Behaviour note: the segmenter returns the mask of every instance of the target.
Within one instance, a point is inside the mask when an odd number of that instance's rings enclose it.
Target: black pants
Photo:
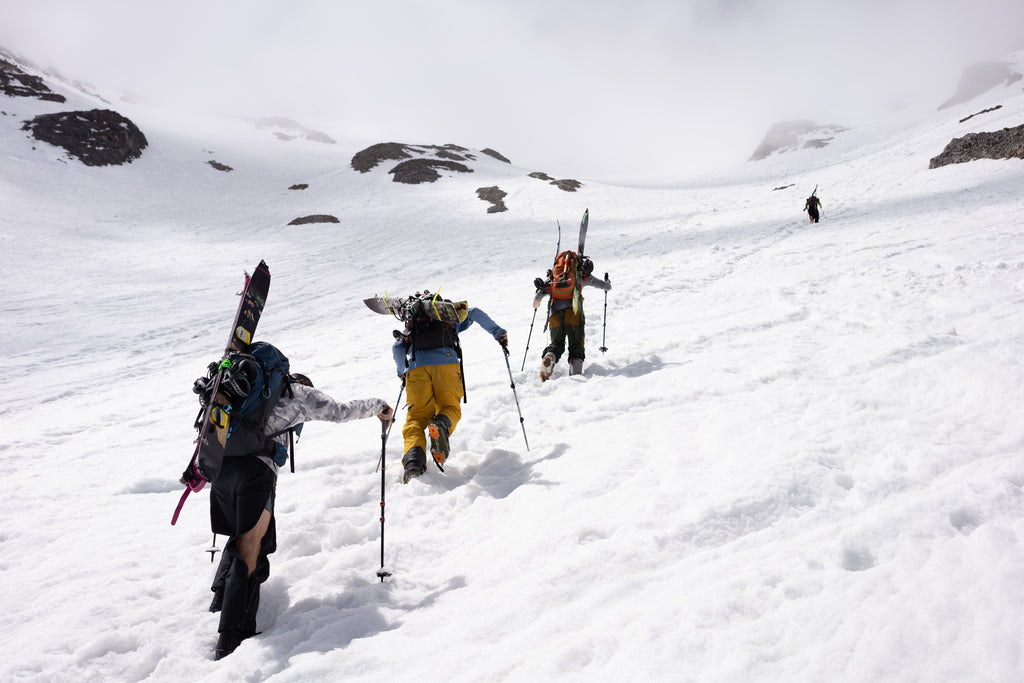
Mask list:
[[[219,632],[235,631],[244,636],[256,633],[256,615],[259,607],[260,585],[268,579],[270,571],[269,554],[276,550],[276,522],[272,515],[268,530],[263,537],[255,571],[250,578],[247,566],[235,546],[235,539],[253,528],[270,500],[272,514],[277,475],[263,462],[255,457],[238,456],[226,458],[217,482],[211,485],[211,525],[213,532],[228,537],[211,589],[223,596]]]

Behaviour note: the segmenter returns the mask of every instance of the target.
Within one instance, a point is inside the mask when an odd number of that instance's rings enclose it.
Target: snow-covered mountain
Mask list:
[[[985,160],[928,170],[929,163],[954,136],[1024,125],[1024,89],[1011,82],[939,111],[845,131],[827,146],[769,156],[730,176],[632,188],[583,179],[574,193],[531,174],[572,175],[572,169],[536,169],[507,149],[508,161],[473,150],[472,172],[444,172],[433,184],[396,184],[384,168],[360,174],[351,158],[379,140],[352,140],[329,130],[333,145],[236,120],[157,110],[55,80],[47,83],[66,102],[0,95],[0,269],[5,491],[0,527],[0,680],[306,680],[1009,681],[1020,678],[1024,637],[1024,426],[1016,413],[1024,388],[1024,159]],[[278,540],[260,614],[261,633],[220,663],[210,661],[217,621],[207,610],[212,572],[206,491],[189,499],[176,527],[169,524],[194,435],[193,381],[222,350],[243,272],[266,260],[274,277],[258,337],[277,343],[316,385],[340,399],[399,396],[390,350],[394,321],[368,311],[362,297],[430,288],[480,307],[510,331],[511,365],[488,335],[470,329],[463,338],[468,399],[448,467],[404,486],[397,482],[401,445],[396,431],[387,446],[385,561],[393,577],[380,583],[381,440],[377,421],[308,425],[298,445],[296,474],[282,473],[278,488]],[[591,210],[587,251],[615,288],[587,297],[588,349],[584,378],[537,379],[543,321],[532,319],[532,281],[549,267],[560,225],[567,244],[585,208]],[[40,113],[113,108],[139,126],[149,143],[140,158],[120,166],[86,166],[21,128]],[[800,208],[814,185],[823,203],[823,221],[811,225]],[[500,186],[507,211],[490,213],[476,190]],[[521,432],[508,374],[512,372],[530,445]],[[308,215],[334,215],[336,223],[287,224]]]

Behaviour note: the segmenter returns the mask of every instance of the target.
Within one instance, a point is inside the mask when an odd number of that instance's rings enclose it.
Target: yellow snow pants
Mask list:
[[[463,396],[463,389],[460,368],[458,364],[420,366],[412,369],[406,375],[406,387],[408,408],[406,420],[403,428],[404,452],[415,446],[426,449],[426,440],[425,431],[431,420],[437,415],[444,415],[450,422],[449,434],[453,433],[461,417],[461,407],[460,402]]]

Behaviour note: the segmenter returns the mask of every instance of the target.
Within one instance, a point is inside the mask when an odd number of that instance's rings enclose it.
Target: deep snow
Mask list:
[[[98,105],[69,90],[69,105],[2,98],[0,173],[0,268],[5,490],[0,539],[0,680],[307,680],[1014,681],[1024,675],[1024,423],[1018,416],[1024,377],[1024,160],[980,161],[928,171],[928,163],[954,135],[1024,124],[1024,92],[1018,83],[941,112],[897,116],[884,127],[856,128],[825,148],[772,157],[728,176],[638,188],[588,182],[573,194],[526,177],[530,170],[481,156],[475,173],[423,186],[396,185],[383,170],[360,176],[347,166],[353,152],[374,141],[280,142],[242,121],[193,119],[118,103],[151,140],[141,160],[119,168],[87,168],[19,131],[21,121],[39,112]],[[430,288],[481,307],[510,331],[513,373],[531,448],[526,450],[501,349],[478,328],[464,334],[468,396],[449,467],[404,486],[397,482],[401,445],[397,429],[387,447],[386,564],[394,576],[380,583],[380,434],[377,420],[308,425],[297,448],[297,472],[280,476],[277,551],[260,612],[261,633],[224,661],[211,662],[217,619],[210,613],[207,491],[190,498],[176,527],[169,524],[194,436],[192,382],[224,346],[243,273],[264,258],[274,279],[257,337],[279,344],[299,370],[336,398],[397,398],[399,386],[390,357],[392,321],[363,307],[362,297]],[[588,352],[584,378],[537,379],[542,321],[535,323],[525,372],[519,370],[531,320],[532,280],[550,265],[559,220],[566,243],[589,206],[588,252],[615,287],[587,298]],[[508,192],[509,213],[488,215],[474,188],[496,184]],[[800,207],[817,184],[824,218],[810,225]],[[341,223],[285,226],[294,216],[334,213]],[[960,124],[958,119],[996,104],[1003,108]],[[212,158],[236,169],[222,174],[204,163]]]

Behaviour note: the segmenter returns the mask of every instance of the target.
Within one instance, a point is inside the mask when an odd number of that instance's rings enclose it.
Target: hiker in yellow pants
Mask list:
[[[470,307],[464,321],[455,323],[439,320],[423,315],[407,322],[406,329],[396,333],[396,340],[392,348],[398,374],[405,380],[409,407],[403,431],[405,453],[402,460],[404,468],[403,483],[421,475],[426,471],[426,433],[430,438],[430,451],[435,462],[441,469],[450,454],[449,437],[461,419],[460,401],[464,400],[465,391],[458,335],[474,323],[478,323],[503,346],[507,346],[507,333],[479,308]]]

